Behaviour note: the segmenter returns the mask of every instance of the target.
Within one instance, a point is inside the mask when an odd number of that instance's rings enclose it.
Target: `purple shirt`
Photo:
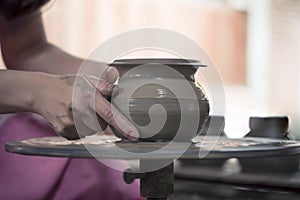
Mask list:
[[[52,136],[56,134],[39,115],[27,113],[21,113],[13,116],[6,120],[0,128],[0,199],[6,199],[15,200],[24,199],[33,200],[50,199],[56,200],[87,199],[92,200],[96,199],[103,200],[134,200],[142,199],[139,194],[139,184],[136,180],[133,184],[127,185],[123,180],[123,176],[122,172],[117,171],[106,166],[95,159],[85,159],[42,157],[34,156],[26,156],[5,152],[4,147],[6,142],[38,137]],[[125,170],[127,168],[125,164],[120,161],[115,160],[111,160],[112,163],[119,166],[123,165]]]

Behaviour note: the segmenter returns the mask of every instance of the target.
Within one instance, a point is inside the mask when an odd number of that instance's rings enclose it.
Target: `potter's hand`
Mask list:
[[[104,131],[107,127],[107,123],[111,124],[114,128],[128,138],[132,140],[138,139],[138,132],[136,128],[114,107],[110,103],[106,98],[112,95],[114,87],[111,83],[115,81],[118,74],[116,76],[116,70],[111,70],[111,72],[106,74],[106,81],[97,79],[87,75],[75,75],[53,76],[47,75],[47,77],[43,79],[40,90],[37,90],[36,97],[33,103],[33,110],[43,116],[47,120],[57,133],[68,139],[77,139],[84,136],[93,134],[100,131]],[[76,126],[75,128],[74,118],[76,122]],[[73,88],[75,92],[73,97]],[[95,112],[96,112],[98,117],[96,117]]]

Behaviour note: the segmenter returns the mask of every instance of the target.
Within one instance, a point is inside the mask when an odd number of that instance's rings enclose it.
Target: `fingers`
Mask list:
[[[113,67],[108,67],[105,72],[105,76],[104,79],[108,82],[112,84],[115,83],[119,76],[119,73],[117,69]]]
[[[72,126],[67,126],[62,129],[59,133],[61,136],[69,140],[76,140],[84,137],[85,136],[81,136],[77,133],[76,128],[74,125]]]
[[[96,87],[99,92],[100,90],[100,93],[104,96],[112,96],[115,88],[115,85],[114,85],[102,80],[100,80],[97,85]]]
[[[126,137],[131,140],[136,140],[139,138],[139,134],[137,128],[119,112],[116,108],[107,101],[102,95],[98,93],[96,94],[95,103],[95,110],[101,118],[114,127],[118,132]]]
[[[86,96],[83,96],[83,98],[80,103],[75,106],[74,104],[68,104],[70,119],[75,122],[79,132],[84,135],[92,135],[96,133],[96,132],[100,132],[104,131],[107,127],[107,123],[95,113],[95,112],[89,105],[89,101],[90,101],[94,98],[90,95]]]
[[[82,138],[86,136],[92,135],[99,131],[97,131],[93,129],[87,124],[83,121],[85,120],[76,120],[76,125],[75,127],[75,122],[68,116],[58,116],[56,122],[57,125],[55,126],[52,125],[52,126],[58,134],[69,140],[74,140]],[[105,130],[107,126],[108,125],[102,125],[107,122],[103,122],[99,124],[102,128],[102,130]],[[74,112],[74,111],[72,112],[77,113],[76,111]]]
[[[106,129],[107,125],[107,123],[102,119],[94,116],[96,116],[96,115],[94,111],[91,108],[87,107],[86,107],[84,111],[81,112],[75,111],[73,113],[74,116],[77,129],[78,132],[82,135],[89,136],[87,135],[92,135],[98,132],[101,132]]]
[[[112,105],[102,96],[110,96],[117,92],[117,88],[113,85],[103,80],[98,80],[94,78],[89,76],[85,76],[85,79],[92,85],[97,89],[95,101],[95,110],[102,119],[113,126],[119,133],[132,140],[137,140],[139,136],[138,130],[136,128],[132,123],[128,120]],[[110,78],[112,78],[110,81],[114,81],[112,79],[118,77],[118,72],[115,68],[111,68],[108,72],[107,74],[110,74]],[[93,107],[93,105],[89,106]]]
[[[56,116],[56,126],[53,126],[53,127],[58,134],[69,140],[75,140],[81,138],[78,133],[74,123],[70,116],[66,115],[64,116]]]
[[[114,92],[115,93],[117,92],[116,88],[117,90],[116,86],[102,79],[99,80],[95,78],[90,76],[84,75],[84,77],[86,80],[92,87],[97,89],[102,95],[107,96],[112,96]]]
[[[104,134],[107,135],[114,135],[110,127],[108,125],[107,128],[104,130]]]
[[[63,122],[64,120],[60,119],[61,123],[58,132],[64,137],[68,139],[79,139],[81,136],[90,135],[100,131],[106,130],[108,123],[112,125],[116,131],[128,138],[132,140],[137,140],[139,136],[138,131],[134,125],[128,120],[114,107],[110,103],[106,98],[113,95],[118,89],[111,83],[115,83],[119,75],[118,71],[114,67],[110,67],[106,69],[104,76],[101,77],[107,80],[105,80],[89,75],[80,75],[76,83],[74,86],[78,88],[80,92],[75,97],[77,100],[75,107],[73,104],[68,104],[67,109],[69,113],[73,113],[69,118],[70,122]],[[95,116],[94,110],[94,106],[97,114],[97,118],[93,117]],[[74,119],[80,119],[76,121],[76,130],[74,123]],[[99,128],[99,124],[102,130],[98,130]]]

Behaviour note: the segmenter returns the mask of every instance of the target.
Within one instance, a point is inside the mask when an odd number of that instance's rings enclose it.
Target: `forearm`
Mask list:
[[[46,72],[52,74],[75,74],[84,61],[83,59],[71,55],[48,42],[45,35],[42,21],[39,13],[36,13],[31,16],[25,16],[20,19],[9,21],[4,21],[1,25],[2,34],[1,35],[1,48],[5,64],[8,69]],[[84,63],[90,71],[100,71],[98,70],[107,66],[103,63],[101,63],[90,61]]]
[[[41,80],[45,80],[46,75],[42,73],[35,73],[21,72],[10,70],[0,70],[0,92],[1,96],[0,101],[0,113],[26,112],[35,112],[32,107],[34,94],[39,90]]]
[[[52,74],[76,74],[76,73],[83,61],[82,59],[76,57],[71,55],[56,47],[46,42],[40,43],[42,44],[37,44],[26,52],[21,55],[16,56],[13,62],[6,62],[8,68],[16,70],[37,71],[44,72]]]

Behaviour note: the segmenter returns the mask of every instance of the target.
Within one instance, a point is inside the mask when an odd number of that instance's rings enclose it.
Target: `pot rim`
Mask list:
[[[135,66],[149,64],[158,64],[170,66],[188,66],[203,67],[207,67],[206,65],[202,64],[201,65],[201,61],[195,59],[191,59],[173,58],[129,58],[127,59],[120,59],[116,60],[109,64],[109,66]]]

